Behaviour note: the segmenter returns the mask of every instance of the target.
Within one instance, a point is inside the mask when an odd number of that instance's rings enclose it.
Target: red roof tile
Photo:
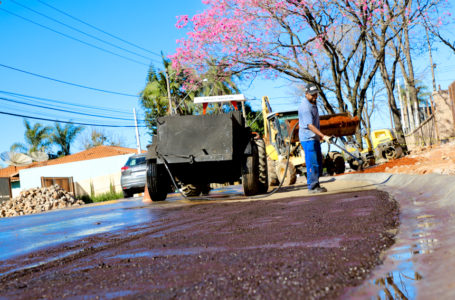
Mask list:
[[[39,167],[51,165],[61,164],[79,161],[102,158],[106,157],[129,154],[133,154],[137,152],[137,149],[114,146],[108,146],[102,145],[85,150],[71,155],[64,156],[59,158],[46,161],[42,162],[34,162],[30,165],[18,167],[14,166],[10,166],[2,169],[0,169],[0,177],[12,177],[17,174],[21,170],[23,169]]]

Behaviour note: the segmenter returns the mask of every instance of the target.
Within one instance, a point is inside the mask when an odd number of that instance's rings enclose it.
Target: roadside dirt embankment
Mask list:
[[[423,148],[412,151],[410,154],[402,158],[390,161],[380,165],[370,167],[358,173],[376,173],[381,172],[397,174],[419,174],[417,175],[428,174],[455,175],[455,142],[439,145],[435,145],[431,147]]]

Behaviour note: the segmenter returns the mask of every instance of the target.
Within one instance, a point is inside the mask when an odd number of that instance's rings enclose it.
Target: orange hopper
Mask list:
[[[339,137],[353,135],[355,134],[359,127],[360,121],[357,116],[353,117],[346,113],[339,113],[341,114],[324,115],[320,117],[320,130],[324,135]]]
[[[325,135],[338,137],[354,135],[359,127],[360,121],[358,117],[353,117],[347,113],[338,113],[340,114],[322,115],[320,117],[320,131]],[[298,130],[299,126],[295,124],[298,123],[298,119],[288,120],[290,130],[295,127],[292,137],[292,142],[298,142]]]

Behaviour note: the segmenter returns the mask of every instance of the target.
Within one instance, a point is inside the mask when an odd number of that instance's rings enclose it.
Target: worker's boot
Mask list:
[[[311,189],[308,191],[310,194],[314,194],[327,192],[327,189],[324,187],[318,186],[313,189]]]

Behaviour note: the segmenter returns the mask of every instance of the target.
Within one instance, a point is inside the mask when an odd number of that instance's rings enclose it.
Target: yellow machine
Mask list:
[[[402,157],[404,153],[395,136],[393,132],[389,129],[379,129],[371,132],[371,135],[364,134],[363,137],[366,143],[367,147],[361,151],[359,151],[358,146],[348,142],[347,150],[351,153],[358,154],[362,157],[365,162],[368,162],[364,167],[375,164],[376,161],[387,160],[394,159]],[[352,169],[357,169],[358,167],[355,161],[349,161]]]
[[[381,129],[379,130],[372,131],[371,135],[373,147],[375,154],[376,158],[383,158],[388,160],[402,157],[404,153],[402,148],[399,144],[394,134],[391,130],[387,129]]]
[[[262,109],[264,125],[264,140],[266,144],[266,150],[268,162],[269,185],[278,185],[280,180],[284,178],[283,183],[285,185],[294,184],[298,174],[304,174],[306,171],[304,150],[300,146],[298,135],[298,110],[291,111],[273,112],[272,111],[268,97],[264,96],[262,99]],[[321,132],[330,131],[329,135],[336,135],[335,132],[340,136],[354,132],[358,126],[358,122],[349,122],[350,118],[345,114],[321,116]],[[329,151],[323,160],[323,166],[328,174],[332,175],[335,173],[339,174],[345,172],[345,162],[341,153]],[[335,120],[338,118],[344,120],[348,119],[348,122],[342,124]],[[287,156],[289,150],[289,162],[285,176]]]

